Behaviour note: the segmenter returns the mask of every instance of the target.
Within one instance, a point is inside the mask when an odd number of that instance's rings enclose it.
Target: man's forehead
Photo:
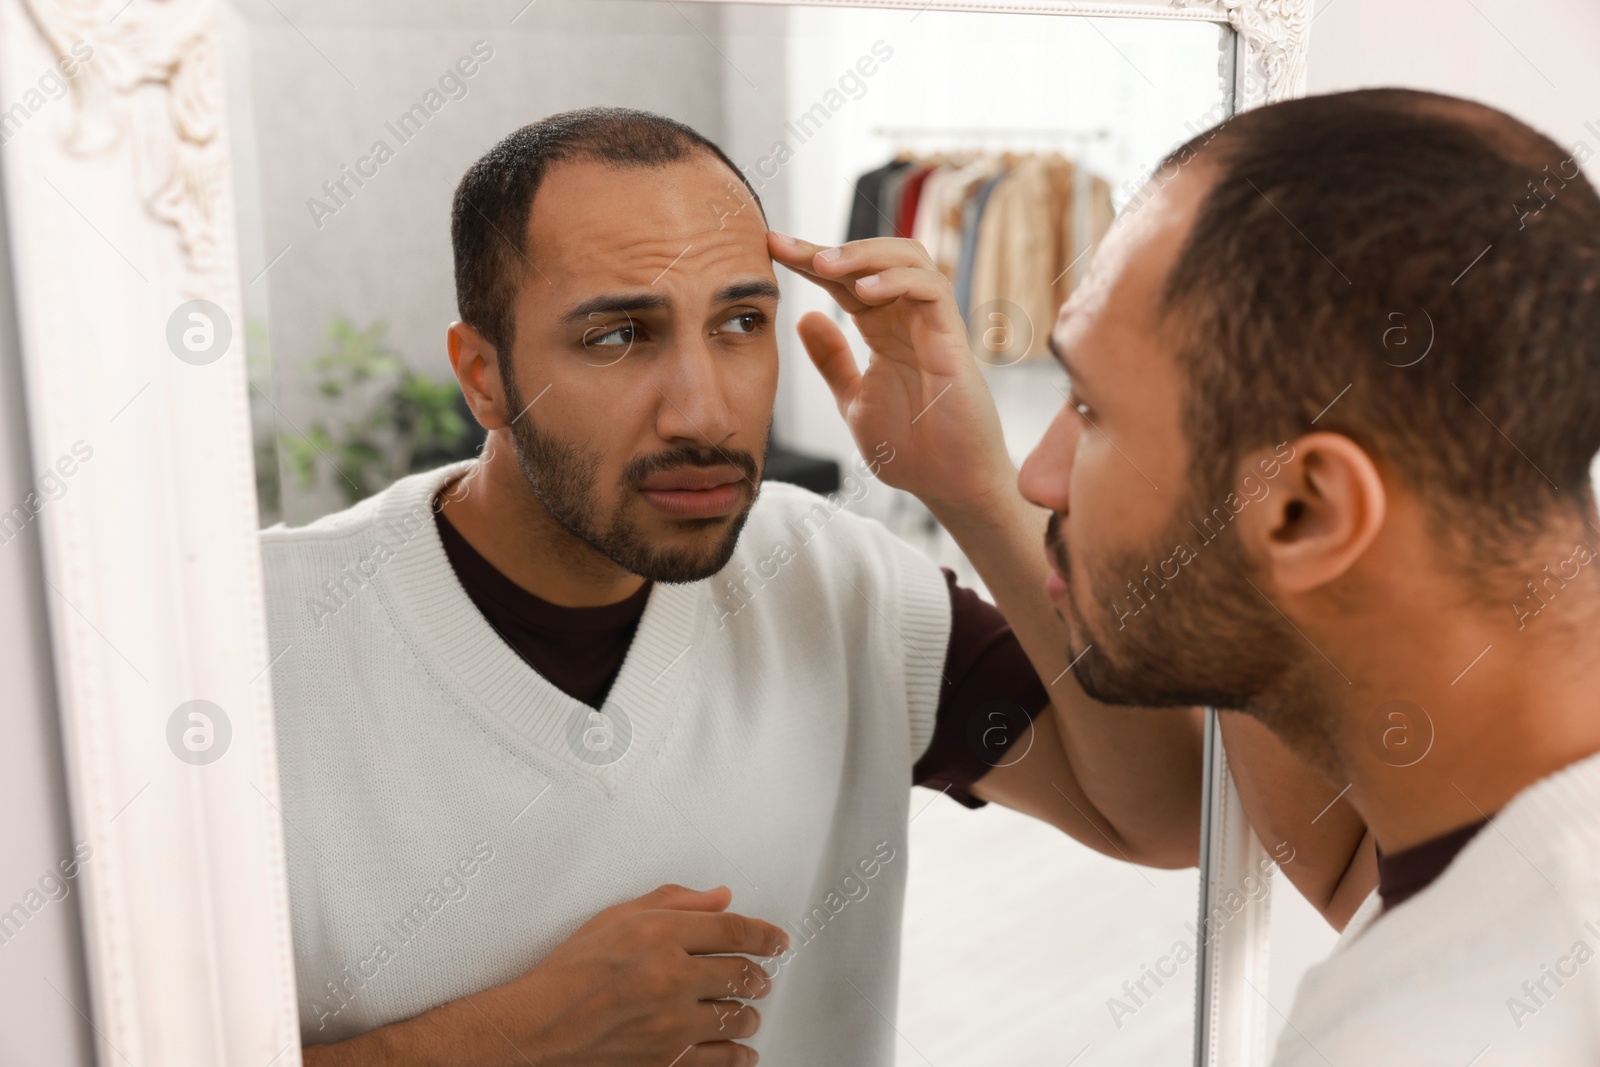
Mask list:
[[[1154,180],[1117,219],[1094,252],[1084,281],[1075,289],[1058,317],[1054,333],[1058,344],[1069,349],[1085,334],[1103,329],[1132,329],[1152,333],[1158,319],[1162,287],[1184,244],[1210,181],[1210,175],[1194,173],[1192,168],[1156,185]]]
[[[552,167],[536,195],[529,221],[529,246],[561,261],[567,271],[598,269],[601,273],[662,271],[668,262],[675,266],[744,260],[747,270],[758,261],[770,268],[764,220],[748,189],[727,167],[707,153],[697,152],[661,167],[616,167],[589,160],[564,161]]]

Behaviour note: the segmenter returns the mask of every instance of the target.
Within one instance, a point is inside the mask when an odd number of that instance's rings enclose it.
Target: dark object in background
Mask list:
[[[841,476],[839,464],[835,461],[806,455],[775,445],[770,444],[763,478],[797,485],[821,495],[835,492],[840,488]]]
[[[452,405],[461,418],[463,425],[460,435],[452,442],[431,442],[424,446],[419,446],[412,456],[410,471],[414,473],[479,455],[487,438],[487,431],[478,423],[465,398],[458,390],[453,400]]]

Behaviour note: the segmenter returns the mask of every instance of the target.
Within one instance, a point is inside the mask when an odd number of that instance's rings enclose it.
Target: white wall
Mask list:
[[[1318,0],[1311,33],[1309,88],[1315,93],[1388,85],[1428,89],[1473,98],[1508,111],[1567,146],[1582,138],[1598,156],[1588,162],[1589,174],[1600,178],[1600,36],[1600,5],[1591,0],[1345,0]]]

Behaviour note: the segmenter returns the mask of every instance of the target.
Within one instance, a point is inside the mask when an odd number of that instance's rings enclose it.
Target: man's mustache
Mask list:
[[[733,466],[754,486],[759,476],[761,468],[752,453],[741,449],[719,449],[701,450],[685,446],[646,456],[634,457],[625,467],[621,479],[624,485],[635,485],[654,474],[687,466],[702,468]]]

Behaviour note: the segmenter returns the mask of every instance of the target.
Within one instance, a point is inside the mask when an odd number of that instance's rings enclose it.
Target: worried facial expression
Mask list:
[[[1075,676],[1088,695],[1109,703],[1166,706],[1203,704],[1246,709],[1278,689],[1295,670],[1301,655],[1285,622],[1251,586],[1253,566],[1233,522],[1245,506],[1261,507],[1286,456],[1280,455],[1239,484],[1205,485],[1185,433],[1186,370],[1181,366],[1171,324],[1163,323],[1162,287],[1208,186],[1205,176],[1185,175],[1169,181],[1114,226],[1099,250],[1088,278],[1062,310],[1050,344],[1073,383],[1063,407],[1021,470],[1022,494],[1052,512],[1045,546],[1054,572],[1046,590],[1070,629]]]
[[[540,503],[567,530],[626,570],[658,581],[693,581],[713,574],[728,561],[760,483],[779,369],[774,327],[779,294],[766,245],[766,223],[748,191],[729,169],[707,152],[662,167],[619,168],[588,161],[566,161],[551,168],[533,201],[527,244],[532,253],[517,301],[512,380],[503,383],[519,465]]]

